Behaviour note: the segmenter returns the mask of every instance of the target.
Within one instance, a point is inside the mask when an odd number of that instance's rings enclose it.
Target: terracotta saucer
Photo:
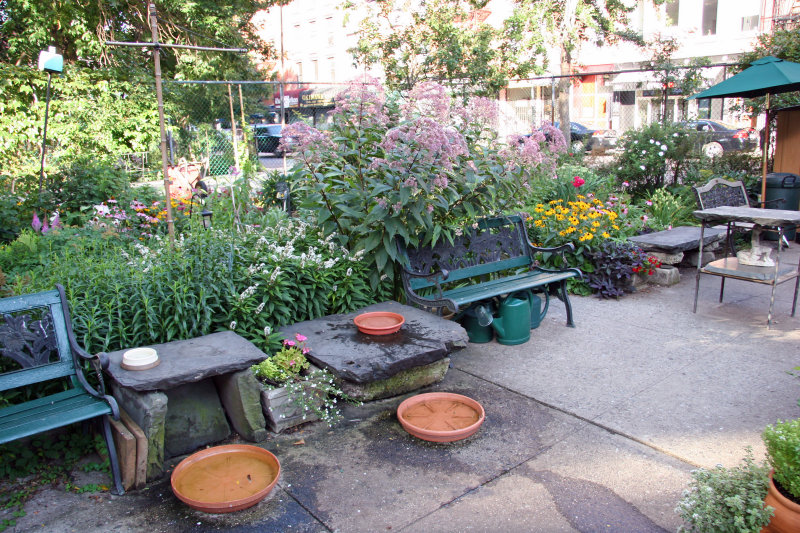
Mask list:
[[[385,335],[397,332],[405,322],[404,316],[391,312],[369,312],[360,314],[353,319],[360,332],[371,335]]]
[[[481,404],[471,398],[458,394],[442,392],[435,392],[416,395],[405,400],[398,406],[397,417],[404,429],[411,434],[421,439],[433,442],[451,442],[467,438],[477,432],[485,418],[485,413]]]
[[[178,498],[192,508],[209,513],[225,513],[245,509],[254,505],[266,497],[276,484],[280,474],[280,463],[272,453],[259,447],[247,445],[223,445],[202,450],[182,460],[172,473],[171,482],[173,491]]]

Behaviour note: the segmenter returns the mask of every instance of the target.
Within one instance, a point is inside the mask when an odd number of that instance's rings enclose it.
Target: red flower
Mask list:
[[[585,180],[582,178],[578,176],[574,176],[574,178],[572,184],[574,187],[578,188],[585,184]]]

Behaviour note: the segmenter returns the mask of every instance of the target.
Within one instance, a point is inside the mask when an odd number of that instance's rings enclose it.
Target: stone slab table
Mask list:
[[[148,440],[147,477],[152,478],[162,473],[164,459],[192,452],[205,445],[225,439],[232,433],[228,420],[242,437],[255,441],[266,439],[266,424],[260,404],[260,389],[248,367],[265,359],[266,355],[250,342],[233,332],[225,331],[191,339],[147,346],[157,351],[160,363],[153,368],[137,371],[126,370],[120,366],[125,350],[108,353],[110,362],[107,372],[112,380],[111,386],[114,396],[121,406],[144,431]]]
[[[280,330],[287,339],[298,333],[308,337],[306,345],[311,350],[307,357],[316,365],[328,370],[341,381],[343,390],[353,398],[365,401],[397,395],[425,386],[443,379],[449,365],[449,354],[466,346],[468,339],[466,331],[457,323],[437,316],[422,310],[391,301],[372,305],[353,313],[332,315],[284,327]],[[401,314],[406,321],[397,333],[379,336],[362,334],[352,320],[359,314],[374,311],[388,311]]]
[[[700,244],[701,228],[696,226],[680,226],[670,229],[652,233],[629,237],[628,240],[635,243],[644,250],[650,252],[660,252],[668,254],[677,254],[691,250],[697,250]],[[703,240],[704,247],[723,240],[727,231],[720,229],[706,228]]]

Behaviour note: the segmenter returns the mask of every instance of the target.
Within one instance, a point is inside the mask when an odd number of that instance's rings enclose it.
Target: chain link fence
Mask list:
[[[168,121],[168,153],[171,167],[191,162],[203,165],[205,174],[212,177],[228,176],[247,162],[264,163],[280,156],[281,111],[287,124],[302,119],[321,129],[329,122],[335,95],[344,87],[340,84],[286,82],[283,86],[278,82],[233,81],[229,82],[172,82],[165,83],[164,98]],[[503,139],[506,135],[527,133],[544,122],[558,122],[559,103],[568,105],[574,130],[607,132],[594,134],[594,152],[605,152],[624,132],[656,122],[675,123],[700,118],[716,119],[742,126],[755,126],[741,110],[740,99],[691,100],[676,87],[664,86],[657,71],[627,70],[585,73],[568,77],[565,84],[560,76],[513,81],[498,102],[500,109],[498,132]],[[160,165],[152,150],[149,154],[125,154],[122,159],[132,175],[150,176],[158,173]],[[727,78],[727,65],[701,67],[705,88]]]
[[[500,134],[524,133],[544,122],[558,122],[559,101],[563,99],[568,106],[574,141],[576,129],[580,132],[591,131],[607,132],[596,134],[608,138],[609,142],[597,143],[605,146],[628,131],[654,123],[673,124],[698,119],[716,120],[742,127],[756,127],[743,109],[741,99],[690,100],[679,88],[679,82],[664,82],[665,76],[659,71],[629,69],[625,70],[583,73],[564,77],[560,76],[544,77],[513,81],[501,102]],[[728,77],[728,64],[697,67],[703,80],[702,89],[720,82]],[[682,69],[670,74],[670,79],[681,79]]]

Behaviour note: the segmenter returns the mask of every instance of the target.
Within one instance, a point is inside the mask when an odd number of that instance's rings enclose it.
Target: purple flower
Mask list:
[[[42,229],[42,224],[36,212],[34,212],[33,217],[31,224],[32,228],[37,232],[38,232]]]

